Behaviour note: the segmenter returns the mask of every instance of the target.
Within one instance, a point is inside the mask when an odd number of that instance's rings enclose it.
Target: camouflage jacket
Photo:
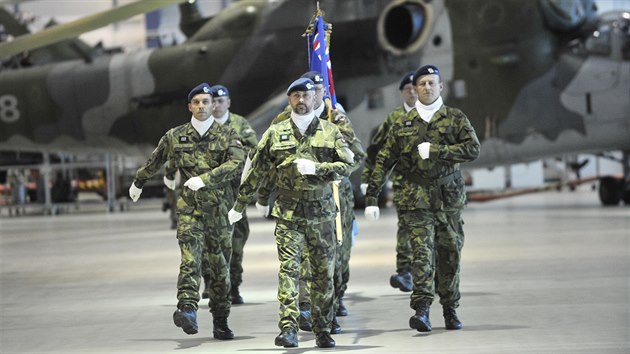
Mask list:
[[[245,157],[249,156],[252,157],[255,151],[258,141],[256,134],[247,120],[241,116],[230,112],[227,120],[225,124],[235,129],[237,133],[240,137],[245,151]],[[241,178],[242,168],[234,179],[233,178],[232,184],[235,194],[237,193],[241,182]]]
[[[381,150],[386,141],[387,135],[394,121],[406,115],[404,106],[399,106],[388,114],[384,121],[379,126],[375,134],[371,139],[369,147],[367,149],[367,155],[365,161],[365,165],[361,177],[361,183],[367,183],[370,175],[374,168],[377,153]],[[400,175],[393,174],[389,177],[396,187],[400,184]]]
[[[457,109],[446,106],[442,106],[429,123],[425,122],[414,109],[394,121],[383,147],[377,154],[374,169],[370,177],[366,197],[366,206],[377,206],[377,198],[389,170],[394,167],[394,172],[402,176],[400,192],[394,202],[402,210],[424,209],[445,210],[462,208],[466,201],[464,182],[459,170],[461,162],[472,161],[478,157],[480,149],[479,141],[472,126],[464,113]],[[430,142],[429,158],[424,160],[420,157],[417,146],[423,142]]]
[[[179,201],[177,207],[199,209],[200,204],[220,204],[233,199],[233,193],[230,183],[240,173],[245,156],[240,138],[233,128],[213,123],[204,135],[200,136],[190,122],[169,130],[160,140],[156,148],[144,166],[137,171],[134,183],[140,189],[154,174],[158,172],[164,163],[169,162],[169,166],[180,171],[182,181],[186,182],[189,178],[199,176],[206,186],[196,191],[187,188],[182,188],[182,198],[186,205],[180,206]]]
[[[259,143],[251,167],[241,185],[234,209],[241,213],[253,198],[256,191],[262,182],[267,181],[266,177],[273,173],[275,183],[280,191],[272,212],[273,217],[300,222],[319,222],[334,218],[336,209],[332,196],[330,182],[341,176],[347,176],[352,166],[352,154],[337,127],[329,122],[317,119],[313,120],[302,136],[291,119],[270,126]],[[298,170],[294,161],[299,158],[309,159],[316,162],[316,175],[302,175]]]
[[[337,111],[332,111],[333,116],[332,121],[340,131],[345,141],[350,149],[354,154],[354,161],[350,170],[349,173],[354,172],[362,163],[366,156],[361,143],[355,134],[350,119],[345,115]],[[265,178],[269,182],[261,184],[261,185],[258,191],[258,202],[263,205],[267,205],[267,202],[275,186],[274,180],[275,176],[271,174]],[[290,105],[289,110],[285,110],[275,117],[271,124],[275,124],[290,119],[291,115]],[[327,111],[325,109],[318,118],[323,120],[328,121]],[[341,183],[350,184],[349,177],[344,177]]]
[[[227,120],[226,124],[234,128],[241,139],[246,156],[253,152],[257,145],[258,141],[256,136],[256,132],[252,128],[248,121],[243,117],[237,114],[230,112]]]
[[[243,117],[237,114],[230,112],[227,120],[224,125],[234,128],[241,140],[246,157],[247,156],[255,151],[256,146],[258,142],[255,131],[251,127],[248,121]],[[173,163],[168,163],[165,172],[166,177],[173,181],[177,168],[170,166],[175,164]],[[241,179],[241,169],[232,182],[233,187],[237,192]]]

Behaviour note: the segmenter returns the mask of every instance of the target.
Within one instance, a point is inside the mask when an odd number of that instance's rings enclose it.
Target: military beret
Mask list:
[[[215,85],[211,87],[211,93],[213,97],[222,97],[229,96],[229,92],[227,88],[225,86],[221,85]]]
[[[399,90],[403,90],[404,86],[407,84],[412,83],[414,75],[414,72],[407,72],[402,78],[399,85]]]
[[[211,94],[211,87],[206,83],[201,83],[190,91],[188,95],[188,102],[190,102],[194,96],[201,93],[210,94]]]
[[[307,78],[300,78],[291,83],[291,84],[287,90],[287,95],[290,95],[292,92],[297,91],[310,91],[314,90],[314,85],[313,81]]]
[[[307,78],[311,80],[316,84],[322,84],[324,83],[324,79],[321,73],[317,71],[309,71],[302,75],[301,78]]]
[[[433,65],[425,65],[416,70],[416,71],[413,76],[413,81],[414,85],[419,77],[426,75],[434,74],[440,76],[440,72],[439,68]]]

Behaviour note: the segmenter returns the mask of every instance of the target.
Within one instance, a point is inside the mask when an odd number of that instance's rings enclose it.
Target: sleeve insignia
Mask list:
[[[283,134],[281,135],[280,136],[280,141],[287,141],[289,140],[289,136],[287,134]]]
[[[345,116],[341,114],[340,114],[336,116],[334,122],[341,122],[345,121]]]
[[[181,143],[185,143],[188,142],[188,137],[186,136],[180,136],[179,138],[179,142]]]

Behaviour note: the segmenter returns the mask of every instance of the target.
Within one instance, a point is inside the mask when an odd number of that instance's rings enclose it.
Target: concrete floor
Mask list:
[[[357,211],[360,229],[351,260],[351,278],[346,302],[350,315],[339,319],[344,331],[335,337],[337,350],[358,353],[630,353],[630,207],[601,208],[596,194],[586,188],[573,192],[550,192],[470,205],[464,214],[466,237],[462,265],[462,298],[459,313],[465,327],[460,331],[445,331],[438,302],[432,308],[433,333],[424,336],[408,328],[408,319],[413,313],[408,304],[408,295],[390,287],[387,280],[394,269],[395,215],[393,209],[383,210],[380,222],[370,223]],[[286,349],[273,346],[273,341],[278,332],[276,292],[278,266],[273,235],[274,222],[256,217],[256,209],[250,210],[252,232],[246,247],[244,283],[241,290],[246,304],[233,307],[229,322],[237,337],[231,341],[214,341],[207,304],[201,304],[198,319],[201,333],[189,337],[172,324],[179,257],[174,231],[169,230],[167,216],[159,210],[160,201],[143,201],[124,213],[85,213],[39,217],[0,218],[0,353],[286,353],[331,352],[316,347],[313,334],[300,332],[300,348]]]

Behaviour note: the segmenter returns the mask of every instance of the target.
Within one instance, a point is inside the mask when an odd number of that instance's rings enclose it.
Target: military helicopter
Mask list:
[[[532,160],[557,154],[622,150],[625,180],[602,178],[599,195],[604,204],[630,203],[630,126],[629,67],[629,11],[599,14],[594,0],[563,1],[559,0],[394,0],[320,0],[319,5],[325,12],[325,20],[333,24],[331,55],[338,99],[347,110],[362,141],[367,142],[373,130],[398,102],[388,103],[387,87],[422,63],[436,63],[442,68],[446,104],[461,108],[470,117],[482,142],[482,156],[473,166],[485,167]],[[288,83],[308,69],[305,39],[301,36],[318,3],[311,0],[243,0],[234,3],[211,18],[203,18],[194,3],[180,3],[181,29],[189,38],[180,45],[135,52],[98,55],[29,66],[5,67],[0,71],[0,150],[105,151],[146,157],[161,135],[169,128],[189,120],[184,97],[188,89],[201,81],[220,83],[230,88],[234,111],[246,115],[260,134],[277,112],[287,104],[283,92]],[[30,48],[27,37],[19,46],[0,43],[0,60],[8,60]]]

